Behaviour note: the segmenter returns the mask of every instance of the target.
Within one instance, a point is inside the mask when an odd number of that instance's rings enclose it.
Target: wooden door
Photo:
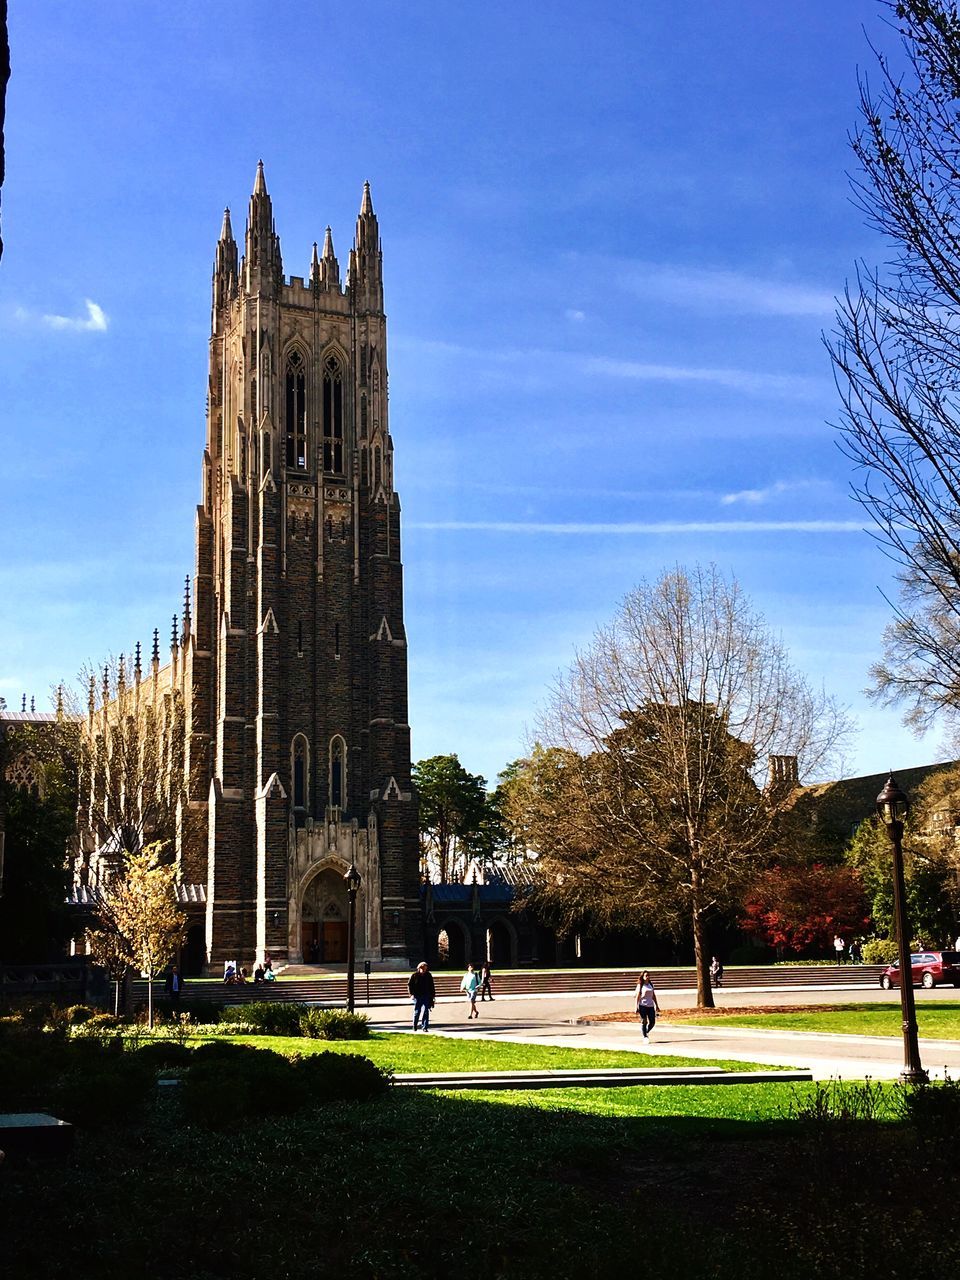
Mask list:
[[[347,958],[347,926],[345,922],[339,921],[324,921],[322,926],[323,932],[323,962],[328,964],[345,962]]]

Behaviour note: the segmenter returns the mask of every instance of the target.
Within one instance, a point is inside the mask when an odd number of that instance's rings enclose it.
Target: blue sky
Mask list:
[[[877,590],[891,572],[848,494],[849,466],[834,444],[837,397],[820,337],[857,256],[880,260],[885,249],[848,200],[848,132],[856,125],[856,69],[872,65],[866,37],[895,48],[875,0],[695,5],[596,3],[298,3],[11,0],[12,78],[9,85],[0,298],[0,428],[4,460],[0,523],[0,693],[15,705],[24,691],[45,705],[51,683],[168,625],[193,560],[193,510],[199,495],[212,257],[225,203],[239,234],[258,159],[263,157],[288,274],[307,275],[311,247],[329,221],[344,264],[364,179],[371,181],[383,241],[397,485],[402,499],[414,757],[450,751],[488,779],[520,752],[550,680],[638,580],[674,564],[713,560],[738,578],[803,670],[851,706],[861,729],[845,763],[854,774],[938,758],[937,735],[920,742],[862,693],[890,611]]]

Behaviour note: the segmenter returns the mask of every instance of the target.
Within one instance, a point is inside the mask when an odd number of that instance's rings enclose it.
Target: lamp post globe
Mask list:
[[[900,1076],[901,1083],[913,1085],[927,1083],[929,1078],[921,1063],[912,979],[909,932],[906,917],[906,902],[902,847],[904,824],[909,808],[908,799],[891,772],[876,801],[877,814],[885,827],[892,846],[893,865],[894,914],[900,968],[900,993],[904,1050],[904,1066]]]
[[[362,882],[362,878],[354,863],[352,863],[343,877],[346,884],[348,897],[347,978],[347,1010],[354,1013],[355,1005],[354,973],[355,965],[355,914],[357,893]]]

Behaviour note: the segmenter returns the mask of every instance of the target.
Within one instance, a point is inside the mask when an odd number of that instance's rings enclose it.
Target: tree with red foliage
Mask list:
[[[855,868],[814,864],[810,866],[779,866],[768,869],[758,878],[746,900],[743,928],[773,947],[797,954],[812,950],[827,951],[835,935],[861,934],[870,921],[862,879]]]

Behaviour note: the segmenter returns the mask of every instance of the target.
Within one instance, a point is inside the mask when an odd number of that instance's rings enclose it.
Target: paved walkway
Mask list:
[[[896,1079],[903,1065],[901,1038],[827,1034],[692,1025],[660,1020],[649,1042],[642,1042],[636,1023],[577,1023],[578,1018],[616,1009],[617,1003],[602,995],[552,997],[505,998],[480,1005],[481,1019],[467,1026],[463,1001],[438,1000],[430,1034],[460,1038],[500,1039],[520,1043],[678,1055],[708,1061],[727,1060],[809,1070],[815,1079]],[[921,1058],[931,1075],[960,1076],[960,1041],[920,1040]],[[866,999],[898,1005],[897,992],[792,992],[790,1001],[777,991],[776,1004],[839,1003]],[[370,1009],[376,1029],[397,1030],[410,1025],[410,1005]],[[718,1002],[737,1005],[773,1003],[770,992],[720,992]],[[660,1000],[664,1008],[693,1002],[673,992]],[[947,993],[933,992],[932,997],[947,998]]]

